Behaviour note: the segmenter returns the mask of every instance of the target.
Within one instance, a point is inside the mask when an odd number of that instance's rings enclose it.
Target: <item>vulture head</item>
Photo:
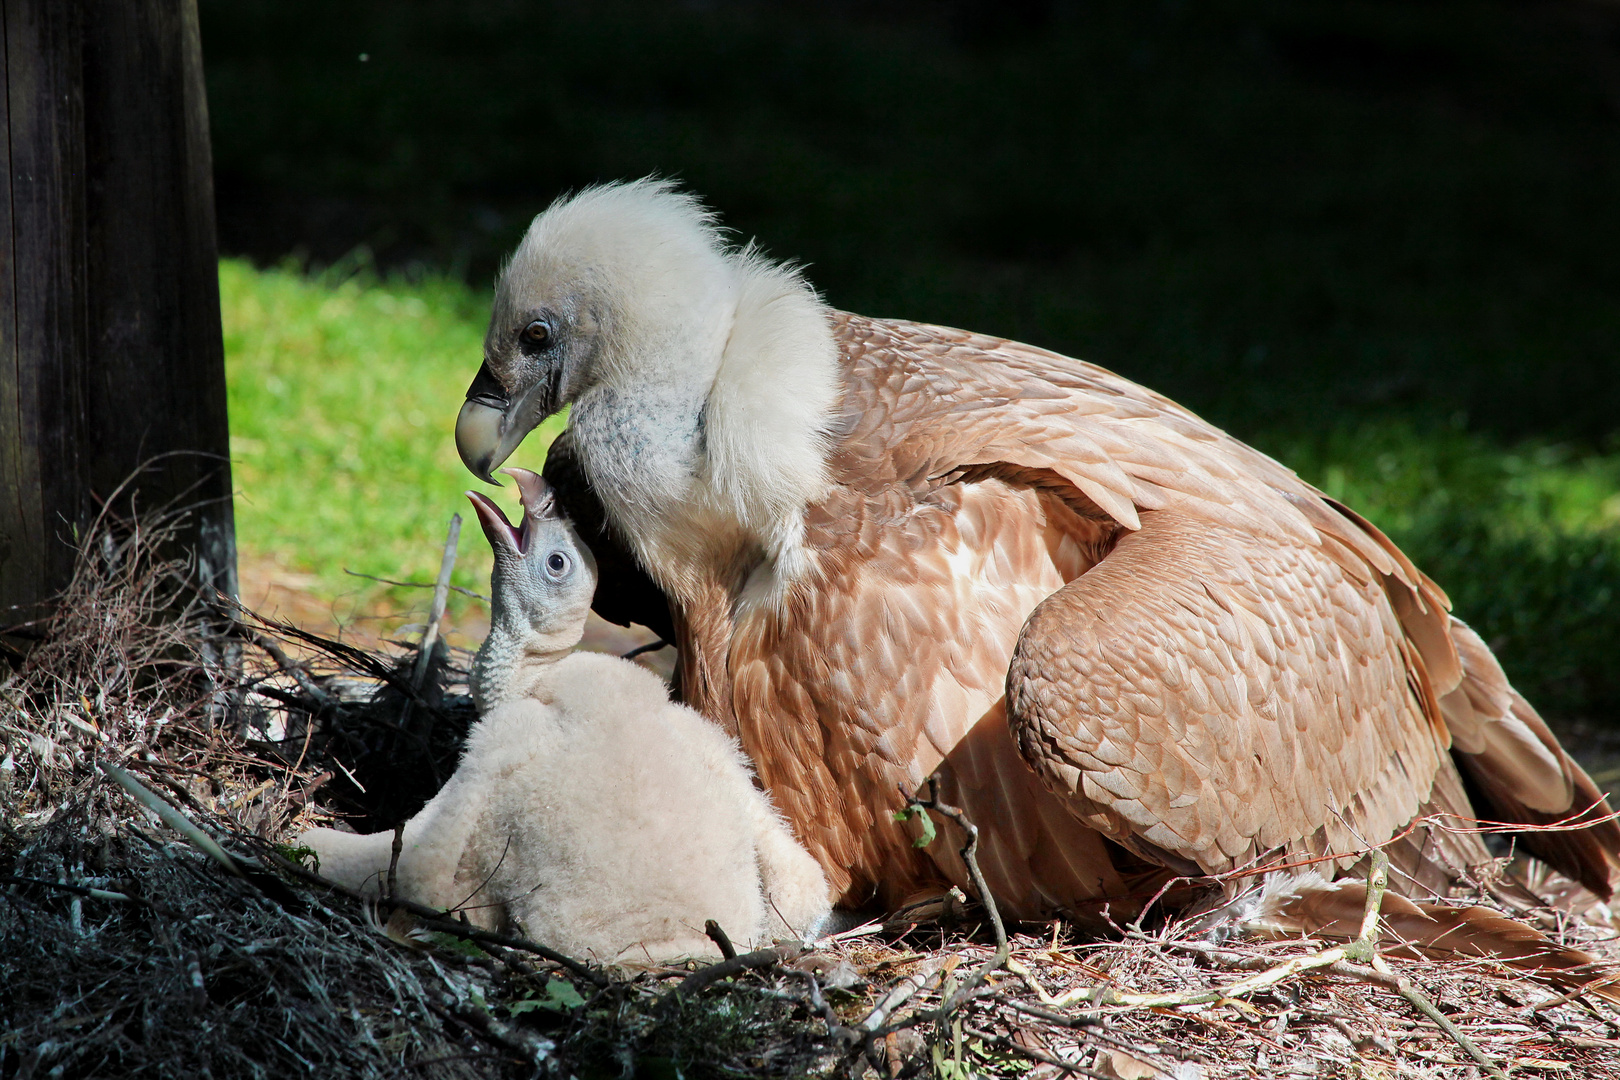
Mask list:
[[[828,310],[797,271],[725,242],[708,210],[666,181],[644,180],[592,188],[557,203],[536,218],[499,278],[482,361],[456,423],[457,448],[468,469],[486,481],[532,429],[548,416],[570,407],[570,440],[590,485],[654,578],[678,591],[684,573],[722,543],[773,569],[796,573],[803,507],[826,492],[827,431],[841,390]]]
[[[558,510],[554,496],[544,479],[531,471],[513,468],[504,471],[514,479],[522,497],[523,515],[515,528],[492,500],[478,492],[467,492],[494,553],[491,601],[491,632],[518,642],[537,634],[569,648],[581,638],[597,579],[595,560],[589,548],[581,542],[567,519]]]

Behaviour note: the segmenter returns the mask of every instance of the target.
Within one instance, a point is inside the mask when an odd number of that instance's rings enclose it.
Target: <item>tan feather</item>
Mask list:
[[[920,851],[891,812],[932,772],[980,828],[991,887],[1013,916],[1120,910],[1175,872],[1221,872],[1278,852],[1332,856],[1339,872],[1428,813],[1484,812],[1527,827],[1605,804],[1473,636],[1448,616],[1448,597],[1371,523],[1173,402],[1112,372],[1038,348],[961,330],[829,312],[803,280],[726,246],[696,204],[664,184],[604,188],[542,216],[501,287],[497,315],[548,297],[608,296],[604,355],[570,417],[571,444],[612,528],[671,599],[684,698],[737,735],[847,904],[886,903],[967,880],[948,841]],[[1611,822],[1580,832],[1529,832],[1524,843],[1605,896],[1620,832]],[[1434,888],[1486,855],[1476,836],[1418,830],[1395,841],[1391,855],[1414,882]],[[636,430],[658,441],[659,454],[635,458],[623,434],[639,389],[687,371],[682,410]],[[628,200],[650,204],[593,232],[589,213]],[[492,371],[516,379],[516,359],[494,355]]]
[[[1496,911],[1478,906],[1414,901],[1386,891],[1380,910],[1380,949],[1388,955],[1440,959],[1492,959],[1550,981],[1564,989],[1580,989],[1620,1004],[1620,970],[1589,952],[1557,944],[1536,928]],[[1351,941],[1360,934],[1366,899],[1366,881],[1352,878],[1329,882],[1313,872],[1302,875],[1272,875],[1256,894],[1232,905],[1229,909],[1241,931],[1282,938],[1305,935]]]

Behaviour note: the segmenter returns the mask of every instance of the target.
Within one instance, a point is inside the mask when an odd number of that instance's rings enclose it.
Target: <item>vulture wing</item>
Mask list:
[[[1023,757],[1078,818],[1144,859],[1181,871],[1219,872],[1273,849],[1350,853],[1387,840],[1421,812],[1469,810],[1449,752],[1456,724],[1471,725],[1457,747],[1470,779],[1511,820],[1534,824],[1589,807],[1597,792],[1518,696],[1498,701],[1507,682],[1487,648],[1447,614],[1448,600],[1382,533],[1272,460],[1153,392],[1100,368],[1022,344],[937,327],[840,315],[836,326],[847,362],[846,435],[832,461],[842,500],[857,492],[917,563],[931,554],[961,563],[965,546],[993,569],[997,558],[982,545],[1005,545],[1007,563],[1020,542],[985,527],[944,553],[915,526],[956,487],[954,518],[993,489],[1035,494],[1041,506],[1021,519],[1041,533],[1062,586],[1036,607],[1010,656],[1004,709]],[[940,715],[941,692],[924,664],[923,692],[895,695],[934,710],[870,733],[874,744],[956,746],[982,717]],[[1560,868],[1604,893],[1620,836],[1612,825],[1542,849]],[[850,511],[846,505],[839,530],[824,522],[818,541],[836,554],[822,565],[860,593],[850,571]],[[1442,837],[1443,859],[1478,861],[1484,850],[1470,838]]]
[[[1177,508],[1144,513],[1142,528],[1123,537],[1108,558],[1037,607],[1023,630],[1008,673],[1009,711],[1023,755],[1052,787],[1071,795],[1085,820],[1127,847],[1189,873],[1221,873],[1275,851],[1355,853],[1389,839],[1428,802],[1449,742],[1416,657],[1378,583],[1353,578],[1310,544],[1288,537],[1266,538]]]

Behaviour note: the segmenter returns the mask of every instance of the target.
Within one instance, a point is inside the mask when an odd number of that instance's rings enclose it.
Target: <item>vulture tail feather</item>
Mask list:
[[[1443,960],[1492,959],[1566,990],[1581,990],[1620,1004],[1620,968],[1586,951],[1558,944],[1529,924],[1489,908],[1414,901],[1386,891],[1380,911],[1380,951],[1389,956]],[[1259,892],[1227,905],[1240,931],[1279,939],[1304,935],[1339,940],[1354,940],[1360,933],[1367,891],[1365,880],[1345,879],[1330,882],[1313,872],[1298,876],[1272,875]]]
[[[1450,631],[1463,663],[1464,678],[1457,692],[1441,703],[1453,732],[1454,758],[1469,788],[1470,797],[1479,819],[1527,825],[1526,831],[1510,833],[1519,847],[1606,900],[1612,897],[1614,872],[1620,868],[1620,821],[1614,820],[1607,799],[1587,773],[1567,754],[1534,708],[1514,689],[1486,644],[1462,621],[1452,617]],[[1568,827],[1590,822],[1587,828]]]

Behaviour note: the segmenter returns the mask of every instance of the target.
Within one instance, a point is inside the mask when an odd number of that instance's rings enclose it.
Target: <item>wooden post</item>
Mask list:
[[[201,505],[182,543],[196,555],[205,581],[235,593],[235,556],[208,125],[195,0],[0,0],[5,92],[0,101],[8,137],[0,146],[7,191],[0,201],[0,627],[33,618],[70,575],[77,540],[103,501],[142,464],[157,459],[130,487],[119,509],[159,507],[177,498]]]

